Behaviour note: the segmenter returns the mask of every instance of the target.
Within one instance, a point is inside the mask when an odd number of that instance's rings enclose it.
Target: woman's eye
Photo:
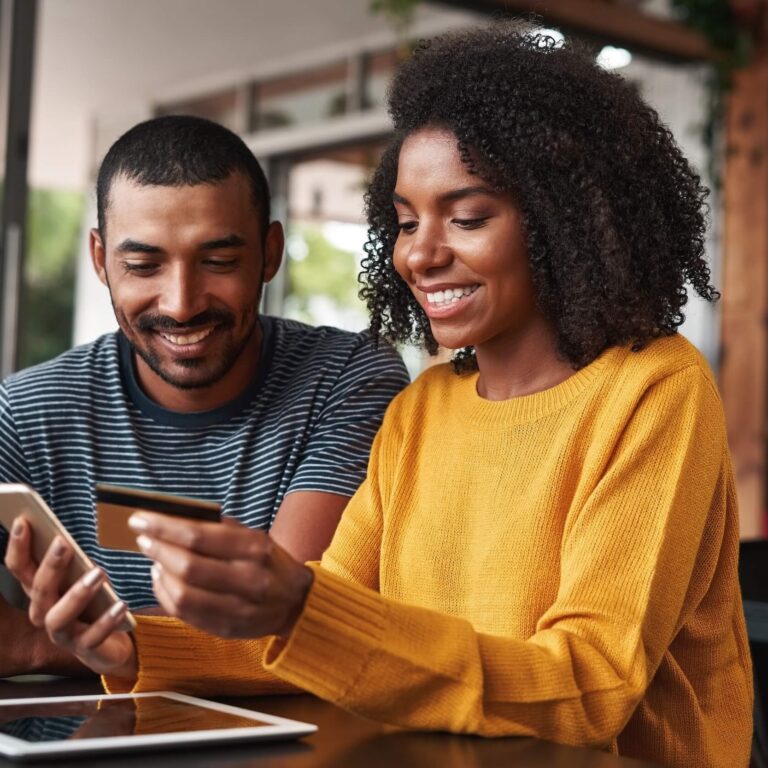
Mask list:
[[[488,221],[488,217],[481,217],[477,218],[472,218],[462,219],[454,218],[452,223],[463,229],[476,229],[485,225]]]
[[[417,222],[413,221],[402,221],[404,222],[399,222],[398,226],[400,231],[409,234],[415,231],[417,227]]]

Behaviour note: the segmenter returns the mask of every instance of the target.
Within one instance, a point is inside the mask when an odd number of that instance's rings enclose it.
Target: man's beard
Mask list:
[[[148,367],[164,381],[174,387],[183,390],[201,389],[209,387],[221,380],[233,367],[251,340],[258,326],[258,314],[254,308],[243,315],[243,324],[247,329],[242,338],[236,342],[222,342],[213,366],[206,377],[192,381],[176,376],[163,365],[162,359],[149,348],[144,348],[122,331],[134,351],[146,363]],[[210,309],[196,316],[186,323],[180,324],[166,316],[148,313],[139,317],[135,327],[141,332],[170,331],[181,333],[192,333],[195,328],[207,325],[215,325],[214,333],[228,330],[236,326],[234,313],[222,310]],[[207,362],[202,358],[184,358],[174,361],[174,365],[191,370],[198,369]],[[115,308],[115,313],[122,329],[131,328],[124,315]]]

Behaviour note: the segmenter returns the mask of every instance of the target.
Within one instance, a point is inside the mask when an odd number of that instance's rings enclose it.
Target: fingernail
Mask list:
[[[147,552],[151,550],[152,546],[152,540],[148,537],[143,534],[138,536],[136,540],[138,545],[142,551]]]
[[[57,537],[54,542],[54,546],[53,553],[54,557],[60,558],[64,555],[66,551],[66,547],[64,542],[62,538]]]
[[[17,517],[14,521],[12,527],[12,536],[17,537],[21,537],[24,531],[24,527],[21,518]]]
[[[99,581],[102,574],[101,570],[98,568],[92,568],[83,578],[82,582],[84,586],[88,587],[92,587]]]
[[[154,563],[151,568],[151,574],[154,581],[160,578],[162,572],[162,568],[159,563]]]
[[[129,518],[128,523],[130,528],[135,531],[145,531],[149,529],[149,522],[142,516],[138,514],[134,514]]]
[[[125,612],[127,608],[126,604],[121,601],[119,601],[109,608],[108,614],[112,617],[115,618],[119,616]]]

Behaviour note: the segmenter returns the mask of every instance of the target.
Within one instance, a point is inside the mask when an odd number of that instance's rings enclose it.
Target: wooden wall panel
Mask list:
[[[701,33],[677,21],[652,15],[632,6],[631,2],[617,3],[600,0],[432,0],[438,3],[472,11],[525,16],[534,13],[546,24],[557,26],[564,31],[574,32],[628,47],[634,52],[672,61],[704,61],[717,59],[721,54],[713,48]]]
[[[749,538],[766,534],[766,443],[768,415],[768,55],[737,74],[729,105],[727,127],[726,165],[724,180],[724,245],[722,293],[722,349],[720,385],[723,396],[740,503],[742,537]]]

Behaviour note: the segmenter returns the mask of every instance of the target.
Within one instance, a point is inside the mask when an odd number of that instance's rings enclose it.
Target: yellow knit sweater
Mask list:
[[[556,387],[533,395],[500,402],[485,401],[476,394],[476,374],[457,376],[445,365],[430,369],[393,402],[373,448],[368,477],[347,508],[288,644],[272,640],[260,665],[265,642],[217,641],[171,620],[139,619],[140,687],[170,687],[209,693],[258,692],[282,679],[371,718],[412,727],[489,735],[528,735],[565,743],[594,745],[676,766],[746,766],[752,727],[751,668],[737,580],[738,520],[721,404],[707,363],[682,336],[659,339],[637,354],[615,347]]]

